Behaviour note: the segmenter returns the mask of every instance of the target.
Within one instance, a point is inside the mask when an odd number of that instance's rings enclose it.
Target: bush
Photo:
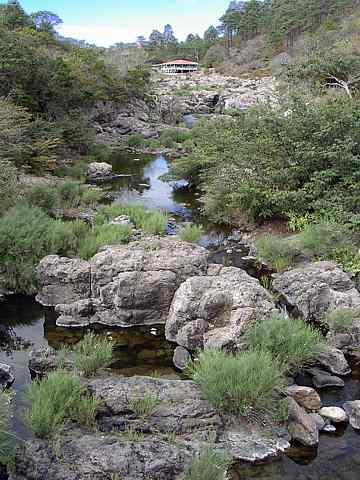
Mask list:
[[[345,227],[336,223],[323,222],[306,226],[299,236],[299,241],[301,246],[306,252],[315,257],[322,258],[331,258],[333,251],[338,248],[350,242],[350,237],[349,233]]]
[[[20,204],[0,218],[0,269],[6,281],[7,287],[18,293],[33,294],[37,289],[37,281],[36,268],[41,259],[47,255],[61,253],[67,255],[69,247],[73,251],[78,242],[78,234],[85,228],[82,223],[66,223],[52,219],[41,209],[37,207],[31,207],[25,204]]]
[[[176,128],[172,129],[167,129],[162,131],[159,138],[161,145],[168,148],[172,148],[173,147],[175,143],[182,143],[191,138],[191,133],[192,132],[181,129]]]
[[[68,180],[61,183],[57,186],[57,190],[60,206],[67,208],[75,208],[80,206],[83,192],[83,187],[81,182]]]
[[[104,194],[101,189],[93,188],[85,188],[82,192],[81,201],[82,205],[93,208],[103,199],[104,195]]]
[[[283,387],[284,383],[282,367],[268,352],[258,351],[252,351],[242,352],[232,355],[220,350],[210,349],[200,353],[198,358],[188,366],[188,372],[195,383],[199,385],[203,395],[212,405],[220,411],[229,414],[239,414],[243,416],[249,415],[255,410],[267,410],[274,413],[277,409],[278,397],[276,392]]]
[[[142,398],[134,399],[129,402],[129,406],[131,410],[135,413],[137,417],[144,418],[151,416],[155,411],[160,402],[158,397],[150,393],[146,393]]]
[[[147,210],[142,204],[122,205],[118,203],[113,203],[113,204],[105,206],[99,208],[95,220],[98,225],[102,225],[110,221],[119,216],[124,215],[129,216],[133,224],[138,228],[150,234],[162,234],[165,232],[168,220],[168,214],[157,211],[153,211]]]
[[[25,422],[36,437],[43,438],[54,436],[61,432],[69,420],[73,421],[80,420],[88,424],[93,420],[96,413],[95,400],[91,401],[83,400],[88,397],[85,388],[78,377],[72,374],[62,370],[57,370],[41,380],[36,381],[30,385],[26,397],[30,404],[25,413]]]
[[[113,355],[113,343],[106,338],[97,336],[93,333],[89,333],[76,345],[75,352],[75,367],[86,376],[93,376],[99,369],[107,367],[111,363]]]
[[[1,198],[0,209],[0,214],[7,210],[15,204],[19,197],[19,189],[17,179],[17,170],[15,166],[10,162],[5,160],[0,160],[0,194]]]
[[[86,236],[82,240],[79,246],[78,251],[79,256],[84,259],[89,259],[95,255],[101,246],[108,246],[128,243],[132,237],[132,228],[126,225],[103,225],[101,226],[97,226],[90,230]]]
[[[226,480],[227,476],[226,475],[227,471],[231,464],[231,459],[230,455],[223,451],[215,450],[210,447],[205,447],[200,453],[186,473],[185,480]]]
[[[298,253],[298,248],[293,242],[285,238],[270,234],[266,234],[256,242],[257,251],[259,258],[269,265],[269,266],[277,271],[282,271],[292,265],[296,256]]]
[[[203,229],[201,226],[190,224],[186,224],[186,225],[180,228],[178,234],[181,240],[189,242],[197,242],[201,237],[204,233]]]
[[[4,465],[8,465],[12,461],[14,452],[15,443],[15,436],[11,432],[11,397],[8,393],[1,391],[0,394],[0,464]]]
[[[50,185],[36,185],[26,192],[26,199],[30,205],[42,208],[43,210],[48,211],[57,206],[58,198],[58,194],[56,186]]]
[[[328,313],[327,313],[324,319],[326,324],[329,326],[331,332],[336,333],[334,334],[340,333],[344,333],[348,332],[352,328],[354,321],[359,319],[360,316],[358,311],[350,308],[338,308]]]
[[[133,148],[143,146],[145,142],[145,138],[142,134],[138,133],[134,133],[134,134],[129,135],[128,140],[128,145]]]
[[[258,322],[246,331],[245,338],[249,347],[254,350],[268,353],[277,361],[285,367],[293,367],[297,368],[314,359],[321,349],[322,345],[324,341],[321,334],[308,325],[303,320],[290,318],[285,314],[273,314],[271,319]]]

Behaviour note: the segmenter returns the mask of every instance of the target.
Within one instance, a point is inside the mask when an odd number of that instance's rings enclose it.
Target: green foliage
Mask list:
[[[92,395],[84,394],[78,400],[74,408],[75,415],[76,419],[79,423],[88,427],[94,427],[95,425],[96,415],[98,410],[102,403]]]
[[[257,251],[259,258],[276,271],[282,271],[292,265],[296,256],[299,252],[297,245],[291,240],[270,234],[266,234],[256,242]]]
[[[135,413],[137,417],[141,418],[145,418],[150,416],[155,413],[156,409],[160,402],[159,398],[156,395],[146,392],[143,397],[139,398],[133,399],[129,402],[129,406],[131,410]]]
[[[49,211],[57,205],[58,198],[58,194],[56,186],[42,184],[34,186],[26,192],[26,199],[30,205],[41,208],[46,211]]]
[[[145,143],[145,138],[142,134],[138,133],[134,133],[134,134],[129,135],[128,139],[128,143],[129,147],[135,148],[136,147],[140,147],[144,145]]]
[[[251,415],[254,410],[266,410],[274,413],[277,409],[278,400],[276,391],[282,388],[284,384],[282,367],[268,352],[260,351],[250,351],[242,352],[232,355],[220,350],[210,349],[200,353],[197,359],[187,368],[191,377],[200,387],[203,395],[214,407],[225,413],[239,414],[243,416]]]
[[[100,247],[105,246],[109,246],[128,243],[132,237],[132,228],[126,225],[100,225],[91,229],[81,242],[78,252],[80,257],[84,259],[90,259],[97,253]]]
[[[226,480],[227,476],[226,475],[227,471],[231,464],[231,458],[229,454],[223,451],[216,450],[208,446],[202,450],[186,473],[185,480]]]
[[[323,258],[331,258],[333,251],[339,247],[350,242],[350,236],[348,230],[343,226],[335,223],[325,222],[309,225],[299,234],[299,241],[303,249],[314,257]]]
[[[357,310],[349,308],[338,308],[327,313],[324,319],[325,323],[329,326],[331,332],[336,333],[334,334],[340,333],[344,333],[348,332],[352,328],[354,321],[359,319],[359,313]]]
[[[317,102],[298,96],[290,99],[276,108],[266,106],[249,109],[230,119],[216,119],[200,123],[191,131],[195,147],[187,156],[174,160],[168,179],[187,179],[191,185],[200,186],[204,194],[204,211],[215,221],[234,221],[241,212],[246,212],[252,219],[260,221],[264,219],[287,215],[290,211],[298,215],[320,211],[325,211],[330,215],[341,208],[349,220],[357,213],[359,190],[360,134],[360,112],[357,102],[341,97],[329,101]]]
[[[113,357],[113,343],[105,337],[98,336],[93,333],[89,333],[76,345],[75,352],[75,366],[84,376],[94,376],[99,369],[109,366]]]
[[[19,197],[19,188],[17,180],[17,170],[14,165],[10,162],[5,160],[0,160],[0,193],[1,199],[0,210],[0,214],[3,213],[16,203]]]
[[[88,425],[93,423],[97,406],[95,400],[89,400],[85,388],[78,377],[72,374],[62,370],[57,370],[41,380],[37,380],[30,385],[26,396],[29,406],[25,412],[25,422],[36,437],[43,438],[54,436],[61,432],[66,425],[70,420],[82,422]]]
[[[179,236],[181,240],[189,242],[197,242],[201,237],[204,233],[204,231],[202,227],[198,225],[190,224],[186,224],[185,226],[181,227],[178,233]]]
[[[134,226],[150,234],[164,234],[168,220],[167,214],[162,212],[148,210],[141,204],[124,205],[114,202],[113,204],[104,206],[99,208],[95,220],[96,224],[101,225],[114,219],[119,216],[124,215],[129,216]]]
[[[11,417],[12,413],[11,402],[11,395],[1,390],[0,395],[0,464],[7,465],[11,463],[13,459],[14,451],[16,440],[15,436],[11,432]]]
[[[159,138],[161,145],[168,148],[171,148],[175,145],[173,144],[182,143],[191,138],[191,132],[183,129],[178,128],[175,128],[171,129],[167,129],[162,131]]]
[[[0,218],[0,267],[8,287],[19,293],[31,294],[36,292],[37,284],[36,266],[45,255],[60,253],[67,254],[70,244],[73,251],[78,243],[78,235],[82,234],[84,227],[82,223],[68,224],[64,225],[62,221],[50,219],[42,209],[22,204],[12,209]]]
[[[248,329],[245,336],[248,345],[251,349],[268,353],[276,360],[285,367],[293,367],[297,368],[314,359],[321,349],[322,345],[324,341],[321,334],[301,320],[293,319],[282,313],[272,315],[271,319],[258,322]]]

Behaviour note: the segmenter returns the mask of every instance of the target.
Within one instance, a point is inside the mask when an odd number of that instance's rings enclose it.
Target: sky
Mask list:
[[[173,26],[176,36],[181,40],[185,39],[188,33],[201,34],[212,24],[217,25],[219,17],[224,13],[230,0],[22,0],[21,4],[28,13],[40,10],[48,10],[56,13],[63,19],[64,23],[58,30],[61,35],[85,40],[90,43],[94,43],[100,46],[108,46],[118,42],[134,42],[137,36],[143,35],[147,38],[153,29],[163,31],[164,25],[168,23]]]

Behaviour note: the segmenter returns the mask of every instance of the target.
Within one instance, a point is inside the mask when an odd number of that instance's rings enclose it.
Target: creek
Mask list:
[[[140,202],[149,208],[166,210],[175,221],[191,221],[202,224],[205,232],[201,242],[204,246],[219,247],[229,231],[214,226],[205,221],[201,214],[201,204],[198,193],[188,189],[185,182],[169,183],[159,178],[168,171],[168,161],[163,156],[122,154],[114,154],[112,161],[115,172],[125,175],[107,187],[117,201],[127,203]],[[31,379],[28,367],[29,349],[47,345],[58,348],[65,344],[71,346],[80,340],[88,329],[67,329],[56,326],[54,309],[44,308],[31,297],[12,296],[0,305],[0,343],[2,333],[7,332],[11,340],[0,346],[0,361],[14,366],[16,379],[13,388],[15,395],[14,402],[15,406],[14,427],[19,438],[29,438],[29,433],[22,422],[22,413],[24,406],[23,396]],[[282,458],[260,465],[238,465],[233,469],[232,480],[292,480],[296,478],[302,480],[354,480],[360,477],[360,436],[350,426],[338,428],[336,433],[322,434],[318,449],[308,449],[294,446]],[[179,377],[172,365],[172,358],[174,346],[165,340],[163,327],[143,327],[134,329],[104,330],[115,342],[115,358],[112,368],[113,374],[134,375],[153,375],[174,378]],[[344,389],[323,391],[322,398],[324,405],[340,405],[346,400],[360,399],[360,371],[354,370],[352,376],[348,378]],[[213,258],[216,262],[246,268],[250,274],[256,275],[253,264],[246,264],[242,258],[246,252],[240,248],[239,251],[220,248],[214,252]]]

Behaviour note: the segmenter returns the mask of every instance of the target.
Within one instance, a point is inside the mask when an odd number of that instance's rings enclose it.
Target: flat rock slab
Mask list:
[[[296,308],[303,316],[305,320],[321,320],[326,313],[337,308],[354,307],[360,306],[360,294],[357,290],[349,275],[341,270],[337,265],[331,262],[314,262],[298,268],[293,269],[277,275],[274,280],[273,285],[274,290],[282,295],[290,306]]]
[[[238,347],[246,327],[253,321],[269,319],[276,310],[272,296],[260,284],[258,280],[251,277],[244,271],[238,268],[215,265],[209,267],[209,272],[206,276],[190,278],[180,286],[174,297],[166,324],[166,338],[190,350],[205,347]]]
[[[322,348],[322,352],[317,355],[316,361],[322,366],[329,370],[332,374],[337,375],[345,376],[351,373],[351,369],[342,351],[338,349],[331,347],[327,346]]]
[[[344,380],[325,371],[318,368],[313,368],[305,370],[312,376],[312,381],[315,387],[320,389],[324,388],[333,387],[337,387],[341,388],[345,386]]]

